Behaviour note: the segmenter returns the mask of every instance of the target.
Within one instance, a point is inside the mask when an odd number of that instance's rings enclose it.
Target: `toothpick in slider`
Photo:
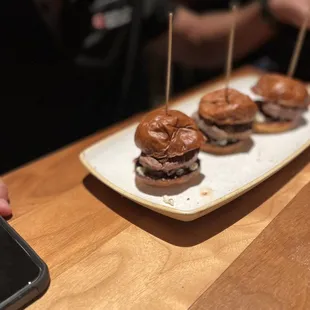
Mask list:
[[[173,13],[170,13],[169,16],[169,28],[168,47],[168,54],[167,71],[166,90],[166,114],[168,114],[169,102],[170,97],[171,81],[171,67],[172,49],[172,43],[173,25]]]
[[[237,20],[238,4],[233,2],[232,7],[233,19],[230,32],[229,39],[228,49],[226,67],[226,98],[228,101],[228,92],[229,84],[231,76],[232,69],[233,53],[234,49],[235,33]]]
[[[288,72],[288,76],[292,78],[295,73],[296,69],[300,55],[301,50],[303,45],[307,30],[307,28],[309,21],[309,15],[310,17],[309,11],[306,16],[301,27],[299,33],[295,46],[294,52],[292,56]]]

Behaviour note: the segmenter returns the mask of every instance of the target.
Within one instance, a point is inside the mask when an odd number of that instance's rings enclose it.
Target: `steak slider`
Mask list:
[[[233,89],[222,89],[207,94],[201,99],[198,112],[194,117],[199,127],[208,140],[202,145],[202,150],[209,153],[220,155],[229,154],[239,152],[248,144],[252,133],[252,126],[257,110],[255,103],[247,96]]]
[[[256,85],[252,89],[253,92],[261,97],[261,100],[257,101],[257,104],[259,109],[254,126],[255,132],[262,133],[274,133],[283,132],[297,127],[301,121],[303,112],[307,109],[309,97],[308,91],[305,85],[299,81],[283,75],[275,74],[265,74],[260,79]]]
[[[194,121],[186,115],[178,111],[172,110],[168,110],[168,116],[164,110],[157,110],[148,114],[139,125],[135,134],[135,142],[138,148],[141,149],[141,154],[137,160],[135,169],[136,173],[136,182],[153,186],[162,187],[185,183],[189,181],[200,174],[200,163],[198,157],[199,151],[204,139]]]

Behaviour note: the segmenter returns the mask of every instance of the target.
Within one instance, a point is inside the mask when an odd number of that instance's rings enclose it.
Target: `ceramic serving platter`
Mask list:
[[[305,115],[305,122],[297,129],[286,133],[267,135],[253,135],[254,146],[246,153],[223,156],[217,156],[201,153],[200,157],[202,168],[201,178],[188,186],[165,189],[159,189],[147,187],[142,189],[135,185],[134,159],[138,157],[139,152],[134,143],[134,135],[137,123],[91,146],[80,154],[80,159],[87,169],[102,182],[117,192],[140,205],[175,219],[183,221],[191,221],[209,213],[231,201],[251,189],[277,172],[310,146],[310,110]],[[193,94],[177,101],[173,107],[191,116],[197,109],[201,96],[209,91],[222,88],[223,84],[219,83],[205,89],[201,89]],[[232,87],[255,98],[250,89],[255,83],[259,76],[252,75],[231,80]]]

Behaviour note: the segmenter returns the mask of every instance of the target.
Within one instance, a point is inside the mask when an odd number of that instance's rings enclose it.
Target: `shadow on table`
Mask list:
[[[225,206],[203,217],[192,222],[182,222],[163,216],[136,204],[126,199],[103,184],[93,176],[89,175],[84,180],[85,187],[99,200],[114,212],[121,216],[133,224],[160,239],[177,246],[184,247],[194,246],[211,238],[222,231],[226,229],[250,213],[272,196],[288,182],[309,163],[310,153],[310,148],[294,161],[272,177],[247,193]]]

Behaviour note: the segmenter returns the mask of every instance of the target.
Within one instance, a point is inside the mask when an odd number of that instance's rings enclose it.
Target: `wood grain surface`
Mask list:
[[[79,161],[78,154],[86,147],[104,137],[108,136],[139,118],[137,117],[94,136],[73,145],[5,176],[5,180],[9,186],[14,215],[10,222],[48,264],[52,281],[49,289],[45,296],[29,308],[34,309],[187,309],[205,292],[278,214],[294,198],[310,179],[310,148],[280,172],[248,193],[233,202],[209,215],[190,223],[179,222],[165,217],[139,206],[117,194],[88,174]],[[249,68],[236,74],[240,76],[255,72]]]
[[[310,309],[310,231],[309,227],[310,219],[310,182],[264,231],[239,258],[207,292],[203,294],[190,310],[221,309]]]

